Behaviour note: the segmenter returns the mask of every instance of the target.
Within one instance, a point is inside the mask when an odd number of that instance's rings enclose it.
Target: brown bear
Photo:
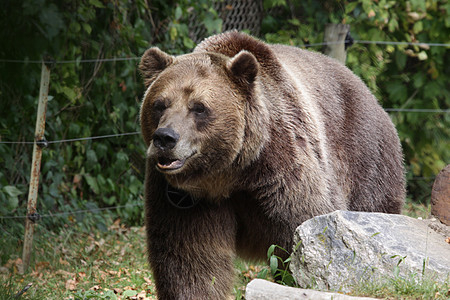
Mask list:
[[[159,299],[225,299],[231,291],[234,276],[233,261],[235,255],[251,259],[264,259],[269,246],[275,244],[290,250],[293,246],[293,233],[297,226],[311,217],[340,210],[399,213],[405,196],[403,160],[399,139],[391,120],[362,81],[343,65],[323,55],[283,45],[270,45],[243,33],[233,31],[210,37],[198,45],[192,53],[174,57],[154,48],[147,50],[141,59],[140,68],[147,89],[143,98],[140,115],[142,132],[147,148],[147,158],[145,187],[146,223],[149,258]]]

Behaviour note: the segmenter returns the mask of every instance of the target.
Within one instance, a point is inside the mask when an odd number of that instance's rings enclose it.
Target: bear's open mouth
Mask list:
[[[187,159],[172,159],[165,157],[159,157],[158,159],[157,166],[159,169],[168,171],[171,170],[176,170],[182,167],[184,164],[186,160]]]

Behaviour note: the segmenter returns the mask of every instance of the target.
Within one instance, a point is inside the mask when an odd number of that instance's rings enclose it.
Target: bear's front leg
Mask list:
[[[233,259],[235,254],[235,221],[229,205],[214,205],[202,202],[198,203],[195,207],[187,209],[179,209],[170,204],[166,198],[164,192],[165,180],[162,175],[154,171],[150,171],[146,180],[146,215],[147,237],[149,260],[153,273],[159,300],[171,299],[224,299],[230,294],[234,275]]]

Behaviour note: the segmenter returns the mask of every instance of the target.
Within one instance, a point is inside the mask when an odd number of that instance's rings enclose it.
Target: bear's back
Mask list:
[[[383,109],[362,80],[346,67],[335,60],[319,53],[284,45],[275,45],[267,44],[243,33],[233,31],[210,37],[197,46],[194,52],[212,52],[232,57],[243,50],[253,53],[260,66],[260,74],[267,97],[266,101],[269,111],[283,112],[278,107],[287,107],[289,112],[297,111],[302,115],[295,120],[296,116],[275,116],[279,118],[290,119],[298,124],[307,124],[311,128],[312,138],[317,145],[316,151],[324,162],[332,168],[332,177],[341,188],[350,210],[399,212],[405,195],[403,161],[401,147],[395,128],[388,115]]]
[[[271,49],[288,75],[304,97],[303,101],[308,102],[318,110],[319,121],[327,139],[326,144],[330,162],[337,173],[336,181],[346,178],[347,182],[340,182],[341,186],[348,187],[349,209],[353,210],[376,211],[382,208],[386,212],[399,212],[405,195],[403,162],[401,147],[395,128],[390,118],[361,79],[346,67],[337,61],[322,54],[282,45],[270,45]],[[376,185],[370,182],[377,180],[384,182],[383,186]],[[361,200],[369,197],[373,198],[368,201]],[[358,182],[357,186],[351,184],[350,182]]]

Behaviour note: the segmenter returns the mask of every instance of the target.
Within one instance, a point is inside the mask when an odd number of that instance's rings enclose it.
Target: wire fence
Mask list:
[[[450,109],[442,110],[444,109],[412,109],[394,108],[385,108],[383,109],[387,112],[402,112],[421,113],[450,113]]]
[[[401,46],[408,46],[431,47],[450,47],[450,43],[433,43],[411,42],[406,42],[384,41],[379,41],[357,40],[343,40],[345,41],[328,42],[314,43],[302,45],[298,46],[301,47],[307,48],[311,47],[324,46],[328,45],[347,44],[347,43],[354,44],[371,44]]]
[[[442,47],[450,47],[450,43],[433,43],[405,42],[383,41],[353,40],[343,40],[345,41],[331,42],[327,42],[308,44],[300,46],[305,48],[319,46],[339,44],[353,42],[351,43],[368,44],[395,45],[415,46]],[[118,57],[116,58],[94,59],[86,59],[64,60],[59,61],[49,60],[45,61],[39,60],[27,60],[5,59],[0,59],[0,62],[13,63],[29,63],[33,64],[40,63],[61,64],[74,63],[92,63],[105,62],[128,61],[141,59],[138,57]],[[49,144],[69,142],[99,139],[122,136],[139,134],[139,132],[131,132],[127,133],[115,134],[101,136],[67,139],[51,141],[45,141]],[[426,113],[435,113],[439,114],[444,113],[450,113],[450,109],[443,110],[441,109],[415,109],[393,108],[385,108],[385,111],[390,112]],[[0,144],[34,144],[34,141],[0,141]]]
[[[102,139],[125,136],[138,135],[141,133],[137,131],[133,132],[115,134],[87,137],[82,137],[78,138],[57,140],[50,141],[44,140],[46,141],[0,141],[0,144],[17,144],[32,145],[35,143],[53,144],[71,142],[93,140]],[[450,113],[450,109],[443,110],[439,109],[413,109],[391,108],[385,108],[384,110],[387,112],[411,113],[434,113],[432,114]]]
[[[115,58],[93,59],[84,59],[66,60],[62,60],[58,61],[54,60],[33,60],[5,59],[0,59],[0,62],[10,63],[35,64],[39,64],[43,63],[48,64],[62,64],[83,63],[88,63],[109,62],[126,61],[137,60],[141,58],[139,57],[115,57]]]
[[[83,141],[92,140],[103,139],[108,138],[125,136],[136,135],[140,134],[140,132],[136,131],[138,132],[133,132],[114,134],[98,136],[87,137],[83,137],[70,139],[66,139],[50,141],[44,140],[46,141],[15,141],[17,142],[11,141],[0,141],[0,144],[33,144],[37,142],[40,142],[48,144],[52,144],[70,142]]]
[[[44,214],[40,214],[38,218],[57,217],[63,217],[75,214],[96,213],[98,212],[117,209],[124,208],[134,207],[138,206],[142,206],[144,205],[143,201],[142,203],[138,203],[122,205],[108,207],[84,209],[67,212],[54,213],[50,212]],[[0,219],[25,219],[29,217],[27,215],[15,216],[9,215],[5,215],[7,216],[0,216]]]
[[[47,64],[95,63],[104,62],[114,62],[139,60],[141,57],[113,57],[115,58],[93,59],[58,60],[31,60],[25,59],[21,60],[17,59],[0,59],[0,62],[7,63],[38,64],[44,63]],[[421,43],[385,41],[350,40],[344,40],[346,41],[315,43],[302,45],[298,46],[305,48],[329,45],[347,43],[351,42],[354,44],[374,44],[385,45],[408,46],[431,47],[450,47],[450,43]],[[17,144],[32,145],[36,143],[41,142],[48,144],[53,144],[71,142],[104,139],[136,135],[141,134],[137,130],[136,132],[132,132],[104,135],[100,136],[84,137],[69,139],[65,139],[49,141],[0,141],[0,144]],[[41,218],[54,217],[62,217],[75,214],[96,213],[104,211],[137,206],[143,206],[143,203],[135,203],[101,208],[83,209],[74,211],[55,213],[50,212],[40,215]],[[450,109],[416,109],[394,108],[385,108],[385,111],[389,112],[408,113],[421,113],[444,114],[450,113]],[[28,218],[27,214],[22,216],[0,216],[0,219],[24,219]],[[433,180],[435,177],[417,177],[412,180]]]
[[[50,141],[44,140],[46,141],[0,141],[0,144],[17,144],[32,145],[35,143],[53,144],[71,142],[93,140],[102,139],[125,136],[138,135],[141,133],[137,131],[133,132],[115,134],[87,137],[82,137],[78,138],[57,140]],[[441,113],[445,114],[450,113],[450,109],[443,110],[441,109],[414,109],[392,108],[385,108],[384,110],[387,112],[411,113],[426,113],[441,114]]]
[[[321,46],[351,43],[356,44],[372,44],[385,45],[408,46],[431,47],[450,47],[450,43],[441,43],[413,42],[406,42],[384,41],[355,40],[343,40],[345,41],[313,43],[311,44],[300,45],[297,47],[301,47],[305,48]],[[115,58],[92,59],[57,60],[44,60],[12,59],[0,59],[0,62],[9,63],[36,64],[44,63],[47,64],[60,64],[83,63],[113,62],[124,61],[128,61],[139,60],[141,57],[113,57]]]

